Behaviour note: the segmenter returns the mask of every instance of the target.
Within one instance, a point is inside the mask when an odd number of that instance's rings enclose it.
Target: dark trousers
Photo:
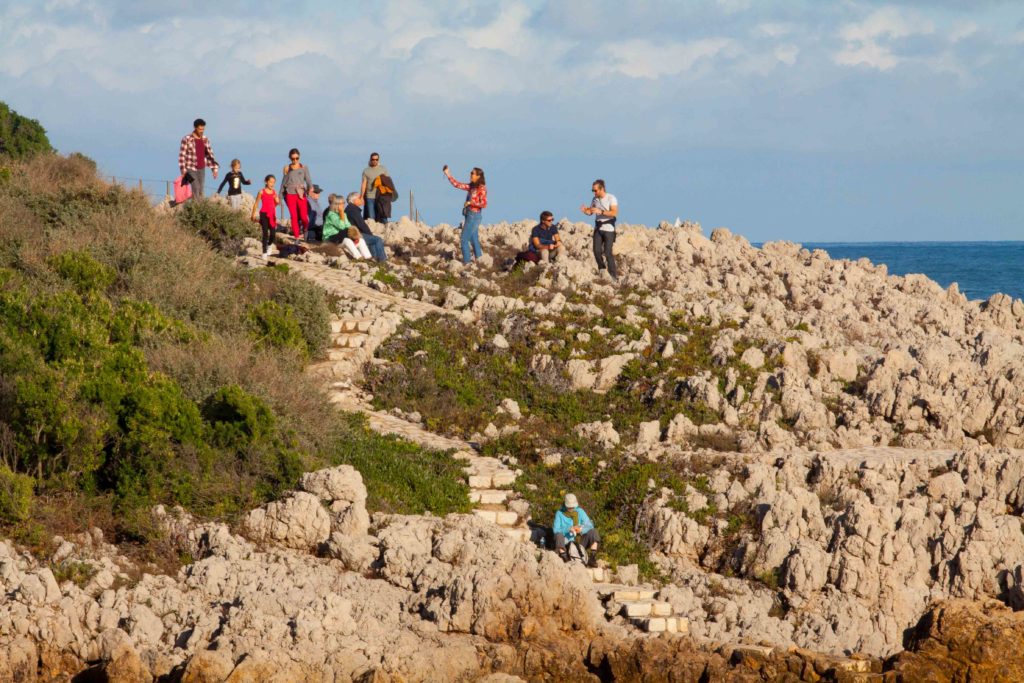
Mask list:
[[[617,271],[616,264],[613,253],[613,244],[615,240],[615,231],[608,232],[595,229],[593,236],[593,250],[597,265],[599,270],[605,270],[607,260],[607,269],[613,278],[617,278]]]
[[[579,543],[585,548],[589,550],[591,546],[600,541],[599,535],[596,529],[592,529],[581,536],[577,536]],[[567,542],[565,535],[557,533],[554,536],[554,544],[556,551],[561,552],[565,550]]]
[[[259,219],[262,235],[262,245],[264,253],[266,253],[269,245],[273,244],[275,228],[271,223],[271,218],[266,213],[260,212]]]

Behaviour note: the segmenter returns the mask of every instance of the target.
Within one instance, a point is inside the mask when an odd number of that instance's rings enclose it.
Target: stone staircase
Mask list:
[[[669,602],[658,599],[658,591],[654,589],[611,583],[595,583],[594,589],[606,607],[606,615],[611,618],[621,616],[631,623],[648,633],[676,633],[687,634],[689,630],[689,623],[686,617],[675,615],[672,606]]]
[[[418,424],[391,413],[375,410],[358,386],[364,365],[372,361],[375,351],[386,338],[395,332],[404,319],[415,320],[431,313],[452,313],[435,305],[379,291],[335,268],[301,261],[270,258],[270,262],[286,262],[290,272],[312,280],[341,298],[341,313],[331,320],[331,343],[326,359],[308,366],[308,372],[326,382],[329,400],[343,410],[362,413],[367,416],[369,426],[379,433],[396,435],[429,448],[453,451],[453,456],[463,462],[474,514],[501,527],[512,539],[523,542],[532,541],[528,504],[511,489],[520,473],[497,458],[479,455],[469,442],[430,432]],[[605,605],[608,618],[620,618],[648,633],[688,633],[688,620],[673,614],[670,603],[658,599],[657,590],[620,583],[610,583],[611,573],[607,567],[586,568],[597,595]]]

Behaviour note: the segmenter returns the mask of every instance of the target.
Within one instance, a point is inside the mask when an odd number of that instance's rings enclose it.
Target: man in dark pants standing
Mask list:
[[[193,198],[203,198],[204,194],[206,168],[210,167],[214,179],[218,177],[219,166],[214,156],[210,141],[204,134],[206,122],[200,118],[194,121],[194,130],[182,138],[179,150],[179,168],[182,175],[187,174],[191,175],[192,193]]]
[[[617,279],[617,270],[613,252],[613,248],[618,210],[617,198],[606,191],[604,179],[596,179],[592,185],[593,198],[590,206],[581,206],[581,211],[586,214],[595,216],[595,229],[593,235],[593,249],[600,275],[605,270],[607,261],[607,270],[613,279]]]

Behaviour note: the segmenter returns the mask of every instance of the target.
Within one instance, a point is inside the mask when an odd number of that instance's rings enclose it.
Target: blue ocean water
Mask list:
[[[853,243],[803,243],[806,249],[824,249],[832,258],[854,260],[865,257],[875,264],[886,264],[891,275],[922,273],[945,287],[956,281],[961,291],[970,299],[986,299],[998,291],[1024,300],[1024,241],[983,241],[979,242],[875,242]]]

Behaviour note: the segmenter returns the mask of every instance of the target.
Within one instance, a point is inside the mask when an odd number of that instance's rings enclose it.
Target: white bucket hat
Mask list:
[[[564,503],[564,507],[568,509],[573,509],[578,507],[578,501],[576,496],[571,493],[565,494]]]

